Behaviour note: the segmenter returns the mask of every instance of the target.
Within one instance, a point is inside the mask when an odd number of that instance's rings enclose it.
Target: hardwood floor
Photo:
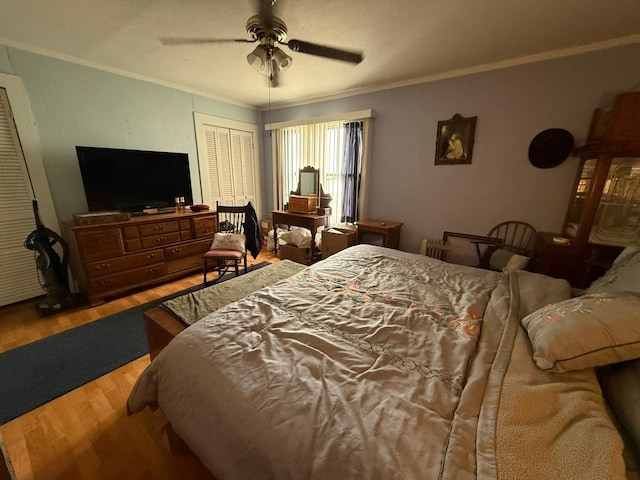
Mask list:
[[[125,404],[131,388],[139,375],[149,363],[149,354],[1,426],[0,431],[18,480],[135,479],[171,480],[175,479],[210,480],[214,478],[194,455],[189,452],[171,456],[163,442],[163,437],[159,431],[163,423],[159,415],[148,410],[131,416],[126,414]],[[102,305],[63,312],[47,317],[40,317],[31,301],[0,308],[0,353],[100,318],[150,301],[201,283],[203,276],[199,273],[180,280],[110,301]],[[256,260],[249,256],[249,264],[278,260],[272,254],[263,250]]]

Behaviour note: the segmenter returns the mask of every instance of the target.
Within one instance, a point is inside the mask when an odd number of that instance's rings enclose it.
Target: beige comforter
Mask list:
[[[318,263],[287,280],[261,290],[206,317],[179,335],[154,361],[137,382],[127,404],[131,412],[159,404],[177,432],[218,479],[380,479],[551,478],[600,479],[624,477],[621,441],[607,416],[593,370],[564,374],[542,374],[531,361],[528,340],[518,321],[525,313],[570,295],[566,282],[523,272],[496,273],[444,263],[426,257],[360,244]]]

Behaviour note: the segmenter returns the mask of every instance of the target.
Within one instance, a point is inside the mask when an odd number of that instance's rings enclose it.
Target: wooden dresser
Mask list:
[[[92,305],[104,302],[105,298],[144,286],[165,282],[202,268],[202,255],[210,246],[216,230],[216,212],[200,212],[196,213],[174,213],[134,217],[127,221],[81,226],[68,222],[63,225],[64,236],[70,247],[70,265],[79,288]]]

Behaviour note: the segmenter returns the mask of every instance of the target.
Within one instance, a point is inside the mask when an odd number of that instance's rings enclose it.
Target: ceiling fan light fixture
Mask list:
[[[265,62],[265,65],[263,69],[256,71],[261,75],[262,75],[266,77],[270,76],[273,70],[273,60],[270,59]]]
[[[247,61],[250,66],[259,72],[264,71],[267,64],[267,59],[268,57],[267,52],[262,45],[258,45],[251,53],[247,55]]]
[[[274,60],[275,64],[280,72],[287,70],[291,66],[293,59],[285,53],[278,47],[273,48],[272,56]]]

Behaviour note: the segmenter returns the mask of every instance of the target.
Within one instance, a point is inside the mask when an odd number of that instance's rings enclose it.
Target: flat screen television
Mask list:
[[[132,150],[81,146],[76,146],[77,155],[89,211],[120,211],[138,213],[146,209],[167,208],[175,206],[175,197],[184,197],[186,206],[193,203],[188,154],[184,153]]]

